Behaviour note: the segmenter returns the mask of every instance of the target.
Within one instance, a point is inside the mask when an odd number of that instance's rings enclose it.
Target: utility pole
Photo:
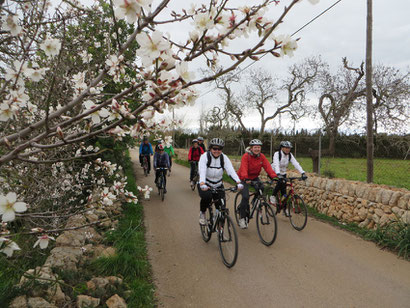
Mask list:
[[[372,100],[373,96],[372,91],[372,25],[373,21],[372,10],[372,0],[367,0],[367,20],[366,43],[366,92],[367,114],[367,182],[369,183],[373,182],[373,168],[374,160],[373,162],[374,150],[373,123],[373,105]]]

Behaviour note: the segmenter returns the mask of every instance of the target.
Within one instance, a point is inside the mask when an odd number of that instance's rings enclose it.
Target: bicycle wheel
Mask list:
[[[211,230],[212,226],[211,215],[209,208],[206,212],[206,217],[207,223],[205,226],[201,225],[200,226],[201,234],[204,241],[207,242],[211,239],[212,232]]]
[[[235,219],[238,226],[239,226],[240,212],[239,206],[242,200],[242,193],[240,192],[238,192],[235,197],[234,203],[234,207]]]
[[[224,265],[230,268],[234,266],[236,262],[238,254],[238,243],[236,230],[232,220],[229,215],[223,214],[225,215],[221,216],[217,224],[217,230],[219,246],[220,253],[223,260]]]
[[[271,206],[266,202],[262,201],[257,210],[257,214],[256,218],[258,235],[261,241],[264,245],[269,246],[273,244],[276,239],[277,233],[277,225],[276,216]]]
[[[143,163],[144,175],[147,176],[148,176],[148,164],[147,159],[144,155]]]
[[[307,209],[302,198],[300,196],[296,195],[287,203],[287,208],[291,225],[297,230],[299,231],[303,230],[307,223]]]

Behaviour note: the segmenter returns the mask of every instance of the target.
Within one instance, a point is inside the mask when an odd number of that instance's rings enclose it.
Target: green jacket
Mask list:
[[[171,144],[170,146],[164,147],[164,150],[170,157],[175,155],[174,150]]]

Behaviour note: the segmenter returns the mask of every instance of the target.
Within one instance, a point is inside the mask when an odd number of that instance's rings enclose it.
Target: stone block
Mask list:
[[[393,192],[389,202],[389,205],[392,206],[392,207],[397,205],[398,201],[401,197],[403,194],[402,192],[396,191],[397,192]]]
[[[116,294],[115,294],[106,301],[106,304],[108,308],[126,308],[127,306],[125,300]]]
[[[389,205],[391,197],[392,197],[393,193],[393,191],[389,190],[382,190],[381,203],[383,203],[385,205]]]
[[[399,198],[397,205],[399,207],[402,209],[406,210],[410,210],[410,203],[409,205],[410,199],[410,193],[404,195]]]
[[[98,298],[94,298],[90,296],[84,295],[78,295],[77,298],[77,307],[79,308],[83,308],[87,307],[88,308],[95,307],[99,306],[100,302],[100,299]]]

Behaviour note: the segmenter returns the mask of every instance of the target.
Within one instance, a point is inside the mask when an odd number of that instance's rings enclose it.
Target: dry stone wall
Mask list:
[[[357,181],[350,181],[342,179],[331,179],[319,177],[312,174],[308,174],[309,178],[306,182],[298,181],[295,182],[296,192],[302,196],[306,204],[331,217],[335,217],[339,220],[345,222],[354,222],[359,224],[359,226],[371,229],[386,225],[389,221],[400,220],[406,223],[410,224],[410,191],[402,188],[395,188],[383,185],[369,184]],[[184,149],[176,149],[175,151],[180,159],[187,159],[188,155],[188,151]],[[232,160],[235,170],[239,169],[240,161]],[[297,176],[297,172],[289,171],[288,176]]]

